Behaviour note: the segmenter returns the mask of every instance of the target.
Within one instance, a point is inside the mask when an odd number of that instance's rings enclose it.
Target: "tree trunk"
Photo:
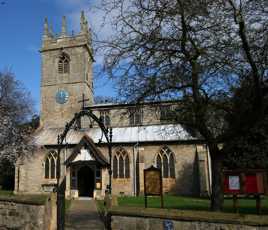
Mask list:
[[[212,169],[212,191],[210,209],[213,211],[221,211],[223,206],[224,197],[223,196],[223,187],[222,168],[223,158],[222,154],[217,147],[212,147],[214,148],[210,148],[211,161]]]

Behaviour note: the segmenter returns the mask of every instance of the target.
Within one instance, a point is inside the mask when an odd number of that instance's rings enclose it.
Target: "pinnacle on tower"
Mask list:
[[[88,23],[85,17],[84,11],[81,11],[80,24],[80,31],[81,29],[80,33],[87,33],[88,31]]]
[[[80,17],[81,21],[80,24],[83,24],[84,23],[86,19],[85,18],[84,11],[81,11],[81,15]]]
[[[53,34],[53,30],[52,23],[49,28],[49,35],[52,39],[54,35]]]
[[[62,25],[61,36],[64,37],[67,35],[67,29],[66,22],[66,18],[67,17],[63,16],[62,21]]]
[[[44,38],[48,38],[49,37],[49,33],[48,22],[47,18],[45,18],[44,25],[44,29],[43,36]]]

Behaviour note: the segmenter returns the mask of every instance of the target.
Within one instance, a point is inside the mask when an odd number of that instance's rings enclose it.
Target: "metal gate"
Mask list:
[[[57,230],[64,230],[65,222],[65,196],[66,182],[66,178],[64,177],[65,178],[61,181],[59,186],[57,190]]]

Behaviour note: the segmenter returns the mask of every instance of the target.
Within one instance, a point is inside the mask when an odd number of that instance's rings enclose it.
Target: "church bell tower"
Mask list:
[[[79,34],[75,35],[69,35],[67,31],[66,18],[63,16],[61,32],[59,36],[54,35],[51,27],[49,27],[47,19],[45,19],[43,37],[41,50],[42,64],[41,93],[41,126],[47,128],[55,128],[64,127],[65,124],[72,119],[75,113],[81,111],[81,103],[78,102],[82,100],[83,96],[87,99],[86,106],[93,104],[93,89],[92,68],[93,56],[91,40],[91,33],[83,11],[81,14],[80,23],[81,29]]]

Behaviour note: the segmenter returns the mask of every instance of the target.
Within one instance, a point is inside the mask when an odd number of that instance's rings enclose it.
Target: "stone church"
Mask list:
[[[109,180],[109,161],[112,169],[111,182],[112,194],[119,195],[142,195],[144,190],[144,180],[143,170],[153,165],[162,170],[163,184],[164,193],[183,195],[210,195],[211,174],[209,154],[206,147],[200,138],[181,125],[173,122],[169,115],[179,106],[171,101],[138,104],[120,104],[116,103],[94,104],[92,66],[94,59],[91,41],[91,33],[86,19],[82,11],[80,24],[82,29],[75,35],[68,35],[65,16],[63,17],[62,26],[60,35],[54,35],[45,20],[42,46],[40,50],[42,62],[41,79],[41,97],[40,126],[33,135],[31,143],[34,147],[32,154],[19,158],[16,163],[15,188],[15,193],[29,193],[33,194],[48,193],[54,190],[57,183],[57,158],[60,157],[60,179],[66,178],[66,198],[72,198],[87,197],[100,198],[104,196]],[[68,133],[59,156],[57,152],[57,136],[63,132],[65,124],[71,120],[81,109],[81,102],[83,98],[84,109],[92,111],[96,116],[102,120],[106,127],[112,127],[112,152],[111,159],[109,159],[107,142],[103,137],[102,131],[94,121],[88,118],[82,118],[80,127],[71,129]]]

